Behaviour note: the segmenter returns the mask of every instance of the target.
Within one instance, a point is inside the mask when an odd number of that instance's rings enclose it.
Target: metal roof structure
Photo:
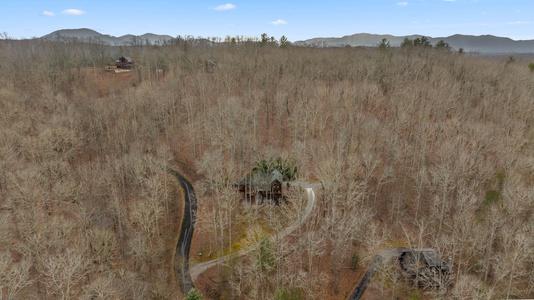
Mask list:
[[[271,186],[274,181],[283,182],[283,177],[281,173],[279,171],[275,170],[270,174],[263,173],[255,174],[251,177],[250,177],[252,185],[253,186],[255,187],[258,192],[261,191],[269,191],[271,190]]]
[[[419,273],[426,271],[424,270],[433,269],[439,270],[442,272],[449,272],[451,269],[451,262],[447,260],[444,261],[437,252],[433,249],[402,249],[399,257],[401,266],[409,275],[414,276]]]
[[[237,185],[248,185],[252,187],[257,191],[271,191],[271,186],[274,181],[283,182],[283,176],[279,171],[275,170],[271,174],[265,173],[254,173],[249,175],[243,180],[236,182]]]

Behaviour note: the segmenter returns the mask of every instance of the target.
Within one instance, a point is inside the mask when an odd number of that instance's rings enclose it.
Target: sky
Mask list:
[[[330,1],[306,0],[277,0],[263,1],[241,0],[152,0],[148,1],[132,0],[128,1],[100,0],[0,0],[0,32],[17,39],[39,37],[60,29],[90,28],[104,34],[119,36],[127,34],[141,35],[145,33],[166,34],[174,37],[188,35],[204,37],[216,37],[235,36],[258,37],[263,33],[279,38],[284,34],[291,42],[317,37],[340,37],[358,33],[389,34],[399,36],[415,34],[433,37],[446,37],[454,34],[481,35],[489,34],[519,40],[534,39],[534,0],[334,0]]]

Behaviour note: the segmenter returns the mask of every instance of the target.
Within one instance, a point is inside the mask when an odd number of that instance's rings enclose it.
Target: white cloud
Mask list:
[[[408,4],[408,2],[398,2],[397,5],[402,6],[407,6]]]
[[[69,15],[77,15],[77,16],[85,14],[85,11],[84,11],[77,9],[67,9],[63,11],[62,10],[62,14]]]
[[[42,15],[47,17],[51,17],[55,16],[55,13],[48,11],[44,11],[42,14]]]
[[[215,10],[220,11],[224,11],[234,9],[237,7],[233,4],[229,3],[225,4],[219,5],[215,7],[212,8]]]
[[[270,23],[273,25],[285,25],[289,23],[281,19],[279,19]]]

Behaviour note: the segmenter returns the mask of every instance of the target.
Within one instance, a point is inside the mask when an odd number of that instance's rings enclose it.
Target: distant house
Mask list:
[[[283,175],[278,171],[276,170],[271,173],[253,173],[249,175],[243,180],[234,183],[234,186],[242,193],[245,200],[251,203],[261,204],[265,201],[274,201],[277,205],[284,196],[284,189]]]
[[[117,68],[128,69],[130,69],[134,67],[134,62],[132,58],[128,57],[121,56],[120,58],[116,60],[115,64]]]
[[[451,258],[443,260],[434,249],[402,249],[399,256],[399,261],[401,269],[406,276],[413,279],[419,278],[420,282],[418,283],[430,286],[438,286],[441,284],[440,279],[447,276],[451,271],[452,267],[452,262]]]

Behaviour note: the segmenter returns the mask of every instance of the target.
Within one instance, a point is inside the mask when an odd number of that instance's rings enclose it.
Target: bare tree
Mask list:
[[[517,232],[513,229],[509,228],[503,233],[503,240],[504,252],[494,263],[496,270],[496,282],[503,280],[507,280],[506,289],[506,299],[510,298],[512,292],[518,293],[517,292],[520,285],[517,281],[526,277],[529,273],[526,262],[533,257],[532,243],[532,239],[528,238],[528,230],[524,227]]]
[[[26,259],[14,264],[9,254],[5,252],[0,252],[0,297],[6,297],[6,299],[14,299],[26,286],[31,285],[33,280],[30,278],[30,274],[31,262]],[[4,296],[4,290],[6,291]]]
[[[324,232],[313,231],[309,231],[305,233],[301,239],[302,247],[305,251],[307,256],[307,266],[306,271],[312,276],[314,276],[313,262],[315,257],[320,257],[324,252],[326,248],[326,241]]]
[[[116,282],[114,276],[110,275],[105,275],[107,276],[102,276],[97,278],[89,284],[84,286],[83,291],[84,289],[84,298],[91,299],[105,300],[109,299],[113,299],[118,298],[120,294],[118,285],[116,287]]]
[[[115,258],[118,248],[118,244],[116,238],[115,233],[109,230],[97,228],[91,228],[87,233],[87,237],[88,239],[90,252],[93,254],[93,259],[104,267],[109,268],[109,267]]]
[[[50,294],[58,295],[61,299],[70,299],[77,296],[79,291],[75,288],[90,271],[91,262],[84,257],[83,254],[76,250],[72,249],[67,249],[66,253],[55,255],[57,256],[46,257],[42,263],[42,273],[44,277],[44,281]]]

